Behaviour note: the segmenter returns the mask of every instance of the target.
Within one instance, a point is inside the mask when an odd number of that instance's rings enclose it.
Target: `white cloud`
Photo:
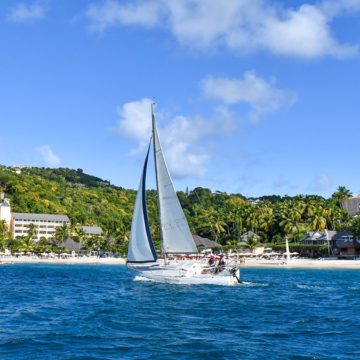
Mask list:
[[[161,126],[162,121],[157,121],[158,129],[164,150],[165,156],[171,172],[175,177],[198,176],[203,176],[206,172],[206,165],[210,158],[210,153],[208,149],[200,145],[203,140],[212,136],[218,136],[222,134],[226,134],[233,129],[234,125],[231,115],[226,109],[218,108],[215,112],[213,118],[207,119],[200,117],[196,117],[174,116],[165,126]],[[117,131],[120,135],[133,139],[137,144],[136,152],[143,149],[148,145],[151,134],[151,99],[144,98],[138,101],[126,103],[117,110],[120,117],[117,124]],[[159,111],[157,118],[161,120],[163,116]]]
[[[334,37],[331,30],[331,22],[337,17],[345,14],[349,15],[360,10],[359,0],[353,0],[325,1],[316,5],[304,4],[296,8],[287,7],[273,4],[263,0],[235,0],[221,2],[217,0],[138,0],[130,2],[122,2],[114,0],[106,0],[101,3],[93,4],[88,7],[86,14],[90,22],[90,29],[98,31],[103,31],[112,26],[133,25],[168,29],[177,40],[184,45],[205,50],[217,47],[225,47],[240,53],[247,53],[253,51],[266,50],[276,54],[308,58],[315,58],[321,56],[349,57],[357,54],[359,46],[339,43]]]
[[[44,6],[40,5],[39,3],[35,3],[27,5],[23,3],[19,3],[9,10],[7,18],[10,22],[23,23],[32,22],[43,19],[45,16],[45,10]]]
[[[285,106],[290,106],[296,101],[296,94],[277,88],[275,78],[268,82],[255,74],[255,72],[247,71],[242,79],[234,79],[223,77],[208,76],[202,83],[203,92],[206,97],[222,101],[227,104],[246,103],[251,107],[251,118],[254,123],[260,121],[265,114],[275,111]]]
[[[60,157],[53,152],[50,146],[46,145],[42,145],[44,146],[41,146],[36,149],[41,155],[45,164],[48,166],[53,167],[57,167],[59,166],[61,162]]]
[[[323,191],[327,190],[332,186],[332,182],[330,178],[328,176],[324,175],[319,175],[321,176],[316,177],[313,181],[309,186],[308,189],[312,191]]]
[[[120,118],[118,122],[117,131],[119,135],[127,137],[134,139],[138,142],[140,149],[144,148],[149,141],[151,134],[151,108],[152,100],[145,98],[138,101],[130,102],[126,103],[119,107],[117,111]]]
[[[142,25],[147,27],[154,26],[158,21],[161,11],[160,4],[151,1],[138,4],[120,4],[119,2],[112,0],[108,0],[100,4],[90,4],[86,12],[86,16],[91,20],[91,30],[96,31],[102,31],[109,27],[121,24],[131,25],[132,24]]]

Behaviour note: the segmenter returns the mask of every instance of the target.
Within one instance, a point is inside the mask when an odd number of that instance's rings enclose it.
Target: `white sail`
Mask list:
[[[146,204],[146,196],[145,189],[147,165],[150,146],[149,147],[145,161],[138,191],[132,220],[130,240],[129,241],[127,263],[140,263],[155,262],[157,258],[149,228]]]
[[[160,143],[156,127],[154,115],[152,114],[155,162],[157,186],[159,199],[159,207],[161,232],[162,236],[163,251],[166,253],[190,253],[197,252],[197,249],[184,214],[177,196],[171,179],[168,171]]]

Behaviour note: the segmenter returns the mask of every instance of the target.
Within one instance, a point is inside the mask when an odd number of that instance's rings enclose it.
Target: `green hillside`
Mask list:
[[[216,240],[224,245],[238,243],[241,239],[241,235],[250,230],[259,235],[263,242],[279,243],[286,234],[294,243],[309,230],[340,229],[348,225],[348,215],[340,208],[341,199],[348,197],[350,192],[341,186],[329,200],[318,196],[305,196],[301,195],[294,197],[267,196],[257,199],[247,199],[239,194],[230,194],[215,192],[205,188],[197,188],[186,194],[180,191],[178,194],[191,228],[192,232]],[[13,212],[25,212],[67,214],[73,223],[79,223],[83,225],[98,225],[102,227],[107,238],[127,240],[129,235],[132,215],[136,192],[113,185],[108,181],[86,174],[82,170],[38,168],[23,168],[20,175],[12,168],[0,166],[0,188],[11,200]],[[149,190],[147,194],[149,217],[152,232],[157,245],[159,237],[156,194],[154,190]]]

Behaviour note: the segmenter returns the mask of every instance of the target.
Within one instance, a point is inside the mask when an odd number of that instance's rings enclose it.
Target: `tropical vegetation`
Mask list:
[[[114,251],[121,252],[125,251],[129,237],[133,208],[137,191],[113,185],[108,181],[86,174],[80,169],[75,170],[63,168],[56,169],[42,168],[23,168],[20,174],[16,173],[13,168],[0,166],[0,190],[10,198],[13,211],[20,212],[67,214],[74,225],[70,228],[64,226],[57,229],[53,242],[59,246],[70,235],[74,240],[82,243],[84,247],[91,250]],[[329,199],[317,195],[279,196],[275,195],[256,198],[247,198],[240,194],[230,194],[199,187],[187,192],[179,191],[178,195],[193,234],[211,238],[224,246],[236,246],[240,244],[244,233],[251,231],[259,236],[261,242],[275,245],[282,243],[286,235],[291,243],[297,243],[309,230],[338,230],[353,227],[360,236],[360,219],[351,220],[342,207],[342,201],[351,195],[350,190],[340,186]],[[155,190],[147,190],[147,203],[152,234],[158,248],[159,242],[158,210]],[[30,250],[33,245],[32,238],[36,236],[36,228],[31,228],[27,237],[20,244],[19,240],[13,242],[12,246],[25,251]],[[104,236],[86,237],[81,227],[76,224],[87,225],[99,225],[103,230]],[[3,249],[10,235],[5,223],[0,223],[0,245]],[[50,245],[43,241],[35,245],[43,249]],[[251,248],[255,246],[253,238],[246,247]]]

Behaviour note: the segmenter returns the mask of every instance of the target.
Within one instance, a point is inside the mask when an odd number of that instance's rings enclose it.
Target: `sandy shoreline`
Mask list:
[[[360,270],[360,260],[330,260],[300,259],[296,259],[285,262],[274,260],[266,260],[246,259],[245,262],[240,264],[240,269],[253,268],[268,268],[291,269],[347,269]],[[123,266],[126,262],[126,258],[110,258],[84,257],[54,258],[42,258],[27,256],[20,256],[18,257],[8,256],[0,258],[0,264],[48,264],[71,265],[116,265]]]
[[[294,259],[287,262],[272,260],[266,260],[246,259],[245,263],[240,264],[240,268],[273,268],[296,269],[345,269],[360,270],[360,260],[333,260],[299,259]]]
[[[121,258],[112,258],[110,257],[106,258],[88,257],[84,257],[54,258],[41,258],[28,256],[24,256],[16,257],[10,256],[6,257],[0,258],[0,264],[56,264],[67,265],[65,264],[74,265],[89,265],[93,264],[106,265],[125,265],[127,259]]]

